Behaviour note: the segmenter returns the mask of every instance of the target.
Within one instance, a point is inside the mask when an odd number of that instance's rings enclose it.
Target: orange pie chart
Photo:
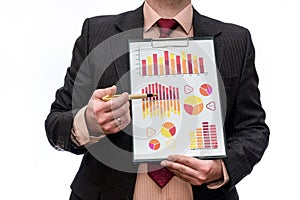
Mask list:
[[[207,84],[202,84],[204,85],[201,85],[199,89],[200,93],[204,96],[208,96],[211,95],[213,90],[211,85]]]
[[[160,148],[160,144],[159,140],[155,139],[151,139],[153,140],[150,140],[149,144],[149,148],[153,150],[158,150]]]

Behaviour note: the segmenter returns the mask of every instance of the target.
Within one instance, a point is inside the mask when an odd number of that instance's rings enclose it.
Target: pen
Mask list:
[[[146,98],[159,96],[156,94],[133,94],[129,95],[129,96],[128,100],[137,99],[141,99]],[[108,101],[112,99],[113,98],[119,97],[121,95],[105,95],[107,96],[103,96],[102,99],[104,101]]]

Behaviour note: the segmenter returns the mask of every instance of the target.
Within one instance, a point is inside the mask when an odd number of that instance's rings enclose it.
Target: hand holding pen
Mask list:
[[[108,88],[95,90],[91,97],[87,106],[85,114],[85,118],[88,129],[90,133],[96,133],[111,134],[116,133],[125,128],[131,121],[129,105],[130,107],[129,100],[130,98],[127,92],[117,96],[114,96],[117,90],[116,85]],[[106,98],[106,100],[102,100]]]

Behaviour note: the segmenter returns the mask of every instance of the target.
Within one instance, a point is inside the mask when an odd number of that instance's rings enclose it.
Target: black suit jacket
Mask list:
[[[107,87],[114,84],[118,85],[119,92],[130,91],[128,72],[129,68],[128,51],[128,39],[138,39],[143,37],[143,10],[141,6],[137,10],[111,16],[103,16],[87,19],[83,26],[82,33],[75,44],[71,66],[67,71],[64,86],[57,90],[56,97],[45,123],[46,131],[49,141],[54,147],[78,154],[85,153],[79,170],[71,186],[73,193],[84,200],[105,199],[132,199],[135,185],[136,173],[137,166],[133,165],[131,156],[132,140],[130,134],[131,126],[119,133],[109,136],[87,149],[83,147],[79,148],[71,142],[70,135],[74,116],[80,108],[87,104],[94,89]],[[218,199],[230,200],[239,198],[234,187],[239,181],[252,171],[253,166],[260,160],[268,144],[269,130],[265,122],[265,113],[261,106],[258,85],[258,77],[255,69],[254,60],[255,54],[249,31],[242,27],[236,25],[224,23],[201,15],[194,10],[193,23],[195,37],[213,36],[214,40],[217,66],[224,83],[227,99],[223,101],[226,107],[225,128],[227,143],[227,157],[224,161],[230,177],[230,182],[217,190],[208,190],[206,185],[198,186],[193,186],[194,198],[203,200]],[[123,151],[114,150],[116,146]]]

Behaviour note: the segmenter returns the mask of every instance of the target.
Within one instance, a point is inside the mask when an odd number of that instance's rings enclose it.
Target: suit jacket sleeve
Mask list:
[[[75,115],[83,105],[79,105],[75,103],[77,98],[82,98],[78,96],[74,97],[73,91],[75,79],[80,68],[86,57],[88,53],[88,46],[87,42],[88,34],[88,19],[84,23],[81,36],[77,39],[73,51],[73,55],[71,65],[67,70],[63,87],[62,87],[56,91],[55,101],[52,103],[50,112],[45,122],[45,126],[47,137],[50,143],[54,147],[59,150],[66,150],[78,154],[85,152],[85,147],[78,147],[72,142],[70,138],[71,134],[71,130],[73,126],[73,120]],[[85,85],[88,90],[90,90],[88,79],[85,79],[86,82]],[[88,102],[88,98],[87,100],[83,100],[80,102]]]
[[[255,53],[250,34],[248,30],[246,30],[244,36],[246,42],[243,60],[243,65],[240,74],[239,82],[236,86],[236,91],[234,101],[228,104],[232,103],[232,109],[225,124],[225,128],[227,137],[227,152],[228,158],[224,160],[227,169],[229,173],[232,186],[236,185],[240,180],[251,172],[255,164],[259,162],[268,144],[269,136],[269,131],[268,127],[265,123],[265,113],[261,105],[260,98],[260,93],[258,87],[258,76],[256,71],[254,62],[255,58]]]

